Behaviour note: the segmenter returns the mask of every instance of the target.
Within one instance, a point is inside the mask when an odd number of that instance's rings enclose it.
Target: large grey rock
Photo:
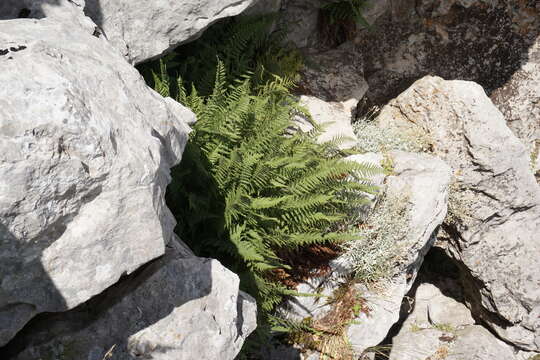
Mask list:
[[[494,103],[503,114],[510,128],[523,143],[527,146],[531,156],[531,166],[540,182],[540,36],[538,36],[532,46],[524,54],[520,68],[511,77],[505,85],[497,89],[491,94],[491,98]]]
[[[365,15],[376,20],[372,29],[359,31],[353,47],[348,47],[349,57],[356,57],[363,62],[369,88],[362,102],[367,110],[373,105],[381,106],[397,96],[415,81],[428,74],[439,76],[449,80],[459,79],[477,82],[484,88],[495,104],[504,114],[510,128],[533,152],[540,142],[540,77],[540,3],[535,1],[477,0],[401,0],[392,2],[378,1],[366,9]],[[540,160],[536,160],[534,171],[540,171]]]
[[[17,354],[17,347],[11,347],[4,350],[10,359],[29,360],[50,358],[54,359],[75,360],[79,359],[100,360],[107,358],[122,360],[148,359],[165,360],[212,360],[216,359],[231,360],[237,355],[246,337],[256,328],[256,304],[251,297],[238,291],[239,278],[215,260],[186,256],[172,246],[164,257],[144,267],[142,271],[128,277],[96,299],[83,306],[57,316],[42,317],[32,323],[32,332],[26,333],[18,341],[21,352]]]
[[[455,179],[450,196],[450,216],[446,222],[446,227],[452,235],[448,250],[460,265],[474,314],[480,317],[504,339],[524,349],[538,351],[540,347],[540,273],[537,263],[540,252],[540,188],[530,170],[530,157],[526,148],[509,129],[502,114],[496,108],[479,85],[466,81],[446,81],[440,78],[428,76],[418,81],[410,88],[383,108],[377,120],[380,126],[397,128],[406,131],[412,129],[426,133],[431,140],[433,152],[450,164],[454,172]]]
[[[317,37],[317,28],[319,9],[323,2],[322,0],[284,0],[284,11],[281,17],[280,22],[281,27],[287,29],[287,39],[285,40],[292,42],[297,48],[304,48],[316,43]]]
[[[388,12],[392,7],[392,0],[365,0],[361,9],[362,15],[366,22],[371,25],[375,24],[376,20]],[[364,25],[358,24],[359,29],[364,28]]]
[[[386,336],[392,325],[398,321],[400,306],[403,298],[412,285],[426,253],[434,241],[437,227],[441,224],[446,215],[447,191],[451,175],[449,167],[442,161],[432,156],[395,151],[388,154],[393,163],[393,173],[385,178],[384,198],[386,202],[398,207],[397,211],[405,221],[388,216],[377,220],[384,222],[384,227],[392,229],[388,239],[379,239],[381,243],[373,246],[369,256],[383,247],[383,252],[375,255],[375,260],[391,264],[386,278],[381,279],[376,287],[368,287],[359,284],[355,285],[369,310],[368,314],[361,311],[345,332],[355,354],[360,355],[368,348],[379,344]],[[299,291],[310,293],[320,292],[328,297],[337,289],[348,276],[354,273],[358,259],[348,251],[331,262],[332,273],[326,277],[312,279],[308,282],[299,285]],[[297,320],[309,317],[316,320],[322,318],[331,310],[332,305],[325,302],[325,298],[307,297],[296,297],[285,305],[283,310],[286,315]],[[382,161],[381,157],[357,155],[347,158],[351,161],[365,162],[374,159]],[[359,240],[358,247],[364,250],[368,245]],[[367,227],[373,225],[368,218]],[[390,243],[389,247],[382,243]]]
[[[368,348],[379,344],[386,336],[392,325],[398,321],[400,306],[403,298],[411,287],[423,262],[423,258],[434,242],[437,229],[445,217],[447,211],[448,187],[450,183],[451,175],[449,167],[442,161],[431,156],[394,151],[389,156],[393,164],[393,172],[386,180],[385,199],[396,204],[405,201],[405,210],[400,215],[407,220],[405,226],[390,231],[398,239],[395,243],[397,254],[387,260],[392,262],[393,266],[391,279],[384,282],[381,290],[371,290],[365,287],[361,292],[370,310],[368,314],[362,312],[356,322],[349,327],[347,333],[355,353],[360,354]],[[400,223],[399,219],[388,216],[386,219],[388,228]],[[345,253],[345,263],[351,262]]]
[[[451,353],[448,355],[447,360],[460,360],[464,358],[474,360],[510,360],[516,357],[512,348],[494,336],[485,328],[481,326],[475,325],[456,332],[456,339]]]
[[[223,18],[238,15],[252,4],[255,0],[187,0],[177,1],[159,0],[150,2],[129,0],[86,0],[85,12],[103,31],[112,44],[132,63],[138,63],[156,58],[170,51],[180,44],[193,40],[201,34],[204,29],[216,21]]]
[[[463,304],[443,294],[435,284],[421,283],[416,290],[414,301],[414,309],[404,322],[399,333],[392,340],[392,348],[389,360],[423,360],[427,359],[480,360],[509,360],[516,359],[513,348],[498,339],[482,326],[475,325],[469,309]]]
[[[318,48],[316,49],[328,48],[321,42],[319,23],[320,8],[324,5],[333,2],[337,2],[341,0],[283,0],[282,11],[279,22],[281,27],[287,31],[286,41],[293,43],[297,47],[301,49],[306,48]]]
[[[179,163],[189,130],[187,123],[194,122],[194,114],[170,99],[164,99],[146,86],[138,72],[125,61],[103,37],[92,36],[93,30],[47,18],[0,21],[0,104],[0,275],[0,345],[4,344],[34,315],[41,312],[58,312],[70,309],[84,302],[151,260],[164,254],[165,246],[173,234],[174,220],[164,203],[165,189],[170,179],[169,169]]]
[[[61,22],[70,23],[74,23],[85,28],[94,30],[95,24],[89,19],[84,16],[83,9],[85,5],[85,0],[3,0],[0,4],[0,20],[14,19],[19,18],[35,18],[40,19],[46,17]]]
[[[354,54],[363,58],[370,88],[367,97],[371,102],[380,105],[385,103],[396,96],[418,79],[428,74],[433,74],[448,79],[462,79],[478,82],[490,93],[506,84],[528,59],[529,50],[540,33],[540,7],[536,2],[496,0],[455,0],[441,2],[436,0],[400,0],[391,2],[386,8],[386,13],[378,17],[371,31],[360,31],[355,41],[357,48]],[[386,7],[380,4],[381,10]]]

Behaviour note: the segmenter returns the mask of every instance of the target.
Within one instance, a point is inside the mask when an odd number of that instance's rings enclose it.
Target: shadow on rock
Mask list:
[[[210,308],[208,312],[199,308],[201,304],[193,301],[205,297],[213,291],[219,291],[212,282],[212,278],[221,268],[216,261],[192,257],[183,259],[176,250],[169,248],[167,254],[125,277],[101,294],[69,311],[61,313],[42,313],[30,321],[14,340],[0,350],[0,356],[4,359],[32,359],[50,356],[69,359],[80,358],[101,360],[109,350],[113,354],[115,359],[128,359],[158,353],[166,353],[190,348],[207,339],[202,333],[206,331],[209,336],[214,328],[219,325],[211,311],[212,304],[204,303]]]
[[[426,75],[436,75],[448,80],[456,79],[473,81],[479,83],[489,95],[495,90],[505,85],[528,58],[528,51],[540,34],[540,27],[538,23],[540,10],[532,5],[522,4],[513,8],[504,4],[488,5],[480,1],[476,2],[467,8],[456,4],[444,8],[433,1],[424,1],[414,5],[409,1],[400,8],[394,8],[374,24],[374,31],[361,31],[356,41],[356,51],[363,57],[365,77],[369,84],[369,89],[364,100],[366,109],[373,105],[383,105],[409,87],[413,82]],[[533,19],[522,18],[526,15]]]
[[[2,3],[0,5],[0,20],[6,20],[20,18],[36,18],[38,19],[46,17],[45,13],[43,11],[43,5],[47,5],[60,6],[63,0],[2,0]]]
[[[27,247],[0,221],[0,276],[0,345],[4,345],[37,313],[43,311],[42,306],[55,309],[59,311],[67,308],[66,302],[43,267],[41,261],[41,255],[50,242],[36,240],[41,246]],[[47,234],[52,238],[54,234]],[[61,228],[57,234],[62,232]],[[26,260],[21,262],[21,258]]]
[[[84,11],[85,15],[91,18],[96,25],[100,28],[104,27],[103,26],[104,19],[102,9],[100,2],[100,0],[86,0]]]

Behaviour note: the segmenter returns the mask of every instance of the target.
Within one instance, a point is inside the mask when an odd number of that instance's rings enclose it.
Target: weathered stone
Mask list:
[[[322,0],[285,0],[284,5],[285,9],[280,20],[280,26],[287,29],[287,39],[285,40],[292,42],[297,48],[304,48],[315,43],[317,38],[317,25],[320,6],[323,4]]]
[[[337,102],[343,103],[347,108],[354,109],[359,100],[362,98],[368,89],[367,83],[363,77],[362,59],[348,49],[347,44],[339,48],[319,53],[312,53],[307,56],[307,64],[301,72],[302,77],[298,89],[302,94],[311,95],[326,101]]]
[[[449,360],[461,360],[464,358],[474,360],[510,360],[514,358],[514,354],[512,348],[492,335],[488,330],[481,326],[476,325],[474,326],[469,326],[462,330],[456,331],[456,339],[451,352],[446,359]]]
[[[174,220],[164,202],[165,189],[170,179],[169,169],[179,162],[194,115],[176,102],[165,100],[146,86],[140,75],[101,37],[92,36],[92,30],[47,18],[42,20],[24,19],[0,21],[0,103],[0,275],[0,345],[4,344],[34,315],[41,312],[58,312],[73,308],[115,283],[122,275],[131,273],[143,264],[163,254],[173,232]]]
[[[360,355],[366,348],[377,345],[383,340],[394,323],[398,321],[401,301],[410,288],[422,263],[424,255],[431,247],[437,227],[441,224],[446,214],[447,190],[451,176],[449,167],[439,159],[423,154],[413,154],[396,151],[389,154],[393,162],[393,173],[386,177],[384,192],[386,201],[399,202],[406,210],[404,217],[408,219],[402,228],[394,229],[399,241],[394,245],[399,251],[398,258],[392,253],[387,254],[385,260],[394,263],[388,279],[381,281],[377,291],[362,285],[355,285],[369,310],[367,314],[362,312],[349,327],[346,333],[356,355]],[[299,291],[313,294],[318,292],[328,296],[342,283],[342,279],[354,272],[354,265],[346,253],[329,264],[333,271],[328,277],[312,279],[308,282],[299,285]],[[324,299],[309,297],[296,297],[287,303],[283,310],[288,316],[298,320],[308,317],[316,320],[322,318],[331,308],[332,304],[326,304]],[[351,156],[348,160],[364,162],[367,158],[360,156]],[[382,161],[382,157],[370,157],[370,159],[378,159]]]
[[[423,360],[427,359],[482,360],[494,359],[499,360],[509,360],[516,359],[512,348],[498,339],[482,326],[475,325],[470,312],[464,304],[444,295],[436,285],[428,283],[421,283],[415,291],[414,309],[404,322],[400,331],[393,339],[390,360]],[[434,314],[434,309],[438,309],[438,315]]]
[[[540,35],[527,52],[525,52],[520,69],[514,73],[506,84],[496,90],[491,94],[491,98],[494,103],[503,114],[509,127],[524,144],[527,145],[531,158],[531,166],[537,177],[540,182]]]
[[[81,27],[86,31],[97,36],[101,36],[100,31],[92,21],[92,20],[84,15],[83,10],[85,4],[85,0],[2,0],[0,7],[0,21],[19,18],[33,18],[38,19],[45,18],[66,24],[70,24]]]
[[[321,49],[328,46],[322,45],[319,28],[319,21],[320,9],[325,5],[332,2],[337,2],[341,0],[283,0],[282,11],[279,22],[281,28],[286,29],[287,33],[286,41],[293,43],[297,47],[301,49],[307,48],[316,49]]]
[[[459,282],[459,277],[447,278],[442,273],[434,274],[426,271],[432,266],[439,266],[440,258],[431,258],[429,265],[419,278],[419,283],[415,285],[410,295],[414,299],[410,301],[412,311],[408,314],[397,335],[393,337],[390,359],[397,360],[453,359],[457,360],[468,359],[485,360],[492,359],[521,360],[514,348],[502,342],[484,328],[475,324],[470,311],[463,302],[463,289]],[[452,267],[452,273],[447,274],[453,276],[456,269]]]
[[[360,287],[361,295],[369,309],[369,313],[360,313],[358,317],[354,319],[355,322],[349,326],[346,333],[355,354],[358,355],[362,354],[368,349],[381,343],[386,337],[391,327],[399,320],[399,316],[402,299],[407,292],[409,286],[404,276],[400,276],[390,282],[385,282],[383,290],[370,290],[366,287]]]
[[[252,4],[255,0],[205,0],[155,1],[151,2],[127,0],[86,0],[85,12],[103,31],[106,36],[117,49],[132,63],[139,63],[156,58],[170,51],[180,44],[193,40],[201,34],[204,29],[216,21],[222,18],[238,15]]]
[[[380,16],[371,31],[365,30],[360,32],[355,40],[357,47],[355,54],[364,58],[365,72],[371,74],[366,78],[370,87],[367,97],[370,103],[381,105],[396,96],[418,79],[428,74],[433,74],[448,79],[461,79],[475,81],[482,85],[489,93],[505,85],[522,66],[522,61],[528,57],[528,50],[540,34],[540,7],[530,2],[522,1],[509,2],[501,0],[444,1],[424,0],[420,1],[402,0],[391,3],[385,15]]]
[[[366,0],[363,5],[361,11],[363,17],[367,23],[371,25],[375,24],[376,20],[385,14],[390,9],[392,5],[392,1],[388,0]],[[364,27],[362,24],[358,24],[359,29]]]
[[[256,307],[254,299],[238,290],[239,278],[215,260],[184,256],[178,249],[170,248],[165,256],[146,266],[140,271],[126,278],[83,306],[62,314],[39,316],[31,323],[30,331],[22,333],[16,343],[4,349],[5,359],[31,360],[49,358],[71,360],[79,359],[100,360],[107,358],[122,360],[131,360],[143,358],[165,360],[217,359],[232,360],[239,352],[244,340],[256,327]]]
[[[354,42],[356,47],[347,47],[350,57],[356,57],[363,62],[369,89],[361,103],[363,111],[374,105],[382,106],[406,89],[415,81],[426,75],[435,75],[449,80],[458,79],[474,81],[480,84],[505,116],[511,129],[533,152],[540,141],[540,83],[540,3],[534,1],[476,0],[435,1],[431,0],[401,0],[389,3],[382,1],[377,3],[378,13],[386,9],[386,14],[378,15],[375,25],[369,30],[361,30]],[[536,160],[533,170],[540,171],[540,160]]]
[[[401,334],[394,338],[392,348],[389,360],[418,360],[433,359],[445,359],[444,355],[448,354],[448,345],[440,341],[439,338],[444,336],[444,332],[433,328],[427,328],[423,329],[414,329],[414,331],[407,331],[405,339]],[[408,324],[404,324],[404,330]]]
[[[464,328],[453,333],[444,332],[437,329],[430,328],[411,331],[394,339],[390,360],[417,360],[434,359],[457,360],[509,360],[518,359],[515,355],[512,348],[492,335],[488,330],[481,326],[473,325]]]
[[[447,297],[441,295],[437,288],[437,292],[429,300],[427,307],[427,315],[430,323],[446,325],[456,328],[463,326],[470,325],[475,323],[468,309],[465,305]],[[417,301],[418,297],[416,297]]]
[[[377,120],[381,127],[393,127],[405,131],[411,128],[425,132],[431,140],[433,152],[451,165],[456,179],[450,194],[450,215],[446,223],[447,231],[452,235],[449,251],[460,265],[474,314],[480,317],[504,339],[526,350],[540,350],[540,271],[537,265],[540,246],[540,189],[530,170],[530,159],[528,151],[507,126],[503,116],[492,103],[480,86],[469,81],[446,81],[437,77],[425,77],[383,108]]]
[[[57,20],[71,20],[78,18],[84,15],[82,10],[85,5],[85,0],[3,0],[0,6],[0,20],[5,20],[21,18],[34,18],[39,19],[47,17]],[[87,22],[92,22],[89,18]],[[69,17],[71,14],[71,19]]]
[[[447,206],[447,192],[451,175],[449,167],[442,161],[430,156],[395,151],[389,154],[393,164],[393,174],[387,177],[386,182],[385,196],[387,200],[391,198],[407,202],[407,213],[403,216],[408,219],[406,228],[395,230],[402,235],[402,240],[396,245],[399,249],[399,254],[397,258],[389,261],[396,261],[393,270],[393,278],[384,285],[382,291],[374,291],[362,288],[361,293],[370,309],[369,314],[362,313],[355,323],[350,326],[347,333],[355,353],[360,354],[369,347],[377,345],[385,338],[392,325],[398,321],[400,308],[402,299],[411,287],[422,264],[423,258],[435,240],[436,230],[446,216]]]
[[[338,146],[343,149],[355,147],[357,140],[351,124],[352,117],[351,113],[343,104],[334,102],[327,102],[312,96],[306,96],[304,95],[300,97],[300,104],[308,109],[314,123],[323,127],[318,139],[321,142],[327,142],[341,137],[344,141]],[[305,132],[309,131],[313,129],[312,123],[302,116],[295,116],[295,123],[299,129]]]

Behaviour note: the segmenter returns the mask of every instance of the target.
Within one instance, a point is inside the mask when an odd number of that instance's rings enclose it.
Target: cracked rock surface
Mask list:
[[[197,37],[211,24],[222,18],[238,15],[256,1],[252,0],[189,0],[175,1],[161,0],[149,2],[145,1],[121,0],[86,0],[85,12],[102,30],[111,43],[131,62],[136,64],[156,58],[168,52],[179,45]]]
[[[78,26],[66,25],[50,19],[17,19],[0,22],[0,83],[10,85],[0,87],[0,271],[2,278],[0,285],[0,344],[4,344],[34,315],[41,312],[58,312],[73,308],[115,283],[122,275],[131,273],[143,264],[163,254],[173,232],[174,220],[164,202],[165,189],[170,179],[169,169],[180,161],[194,115],[179,104],[163,98],[147,87],[139,74],[102,38],[97,38]]]
[[[427,76],[415,83],[407,90],[383,108],[377,119],[379,126],[407,131],[412,128],[424,132],[430,140],[434,154],[443,159],[452,167],[454,178],[450,193],[449,210],[450,215],[445,222],[445,228],[449,234],[449,251],[460,265],[466,290],[471,301],[472,312],[480,317],[502,338],[525,350],[540,350],[540,271],[537,265],[540,252],[540,188],[531,171],[529,154],[525,146],[509,129],[502,114],[493,104],[479,85],[468,81],[446,81],[440,78]]]

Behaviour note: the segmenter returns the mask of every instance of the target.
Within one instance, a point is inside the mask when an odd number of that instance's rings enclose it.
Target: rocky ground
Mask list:
[[[413,198],[407,198],[408,225],[388,218],[388,224],[398,229],[400,250],[390,279],[381,281],[374,290],[356,284],[366,303],[366,311],[358,314],[346,332],[356,358],[387,357],[396,360],[461,359],[533,359],[539,351],[540,277],[535,264],[540,251],[540,199],[538,151],[540,140],[540,88],[538,47],[540,39],[540,7],[533,2],[455,1],[442,3],[431,1],[383,1],[369,3],[365,13],[373,28],[358,27],[329,47],[324,41],[328,29],[321,29],[320,17],[305,18],[301,24],[305,32],[293,34],[290,38],[319,67],[305,70],[301,88],[306,105],[316,113],[316,121],[333,123],[329,127],[331,134],[343,134],[356,139],[357,146],[369,152],[363,160],[373,161],[384,167],[385,158],[392,159],[393,172],[383,180],[386,197],[411,193]],[[296,298],[286,311],[293,317],[322,319],[333,308],[307,298]],[[298,344],[296,350],[279,348],[273,358],[322,359],[320,349],[305,350],[305,344]],[[319,2],[283,1],[284,21],[293,23],[296,12],[309,7],[314,14]],[[340,281],[331,277],[301,285],[302,291],[316,291],[325,283],[325,294],[330,295]],[[426,254],[436,253],[439,261],[450,264],[451,272],[437,273],[437,264],[420,267]],[[337,259],[340,266],[333,273],[353,271]],[[326,114],[321,113],[321,101],[329,103]],[[396,181],[412,189],[393,188]],[[355,125],[353,131],[345,119],[347,115]],[[423,158],[417,153],[425,153],[434,158]],[[437,204],[445,210],[440,215]]]
[[[281,10],[275,26],[289,25],[289,38],[316,67],[305,67],[299,89],[301,103],[309,109],[316,122],[329,124],[320,141],[342,134],[350,138],[342,146],[365,151],[347,160],[372,163],[383,170],[376,180],[383,190],[368,207],[357,210],[377,232],[374,241],[387,241],[388,265],[379,281],[351,281],[352,275],[371,276],[374,263],[359,264],[356,256],[373,244],[359,242],[330,263],[331,272],[297,285],[300,293],[321,293],[334,302],[321,301],[319,297],[293,297],[279,309],[282,315],[336,332],[333,337],[347,340],[337,358],[411,360],[536,360],[540,354],[540,158],[540,4],[525,0],[455,0],[443,2],[428,0],[368,1],[363,13],[372,27],[356,24],[340,30],[320,20],[322,1],[292,0],[198,1],[156,2],[97,0],[4,0],[0,5],[0,157],[0,357],[4,359],[233,359],[256,324],[255,300],[239,290],[239,278],[215,260],[196,257],[173,233],[174,220],[163,200],[171,168],[180,162],[194,116],[188,109],[148,88],[132,65],[160,57],[177,46],[193,39],[215,20],[247,11],[254,13]],[[324,359],[327,342],[302,337],[295,344],[270,346],[266,352],[267,359]],[[341,319],[340,306],[351,313]],[[308,126],[304,119],[298,118],[299,127]],[[345,283],[347,292],[336,296]]]
[[[1,358],[34,359],[130,359],[144,357],[157,359],[234,358],[256,325],[256,307],[253,299],[239,290],[239,278],[215,260],[197,258],[172,234],[175,222],[164,201],[165,190],[170,180],[170,169],[180,162],[194,114],[171,99],[162,97],[149,88],[131,63],[148,60],[195,36],[217,18],[238,14],[249,5],[250,1],[214,1],[202,6],[199,1],[179,2],[177,8],[149,7],[142,1],[26,1],[1,1],[0,8],[0,148],[0,333]],[[178,13],[189,18],[181,29],[177,25]],[[153,26],[139,26],[144,18]]]

